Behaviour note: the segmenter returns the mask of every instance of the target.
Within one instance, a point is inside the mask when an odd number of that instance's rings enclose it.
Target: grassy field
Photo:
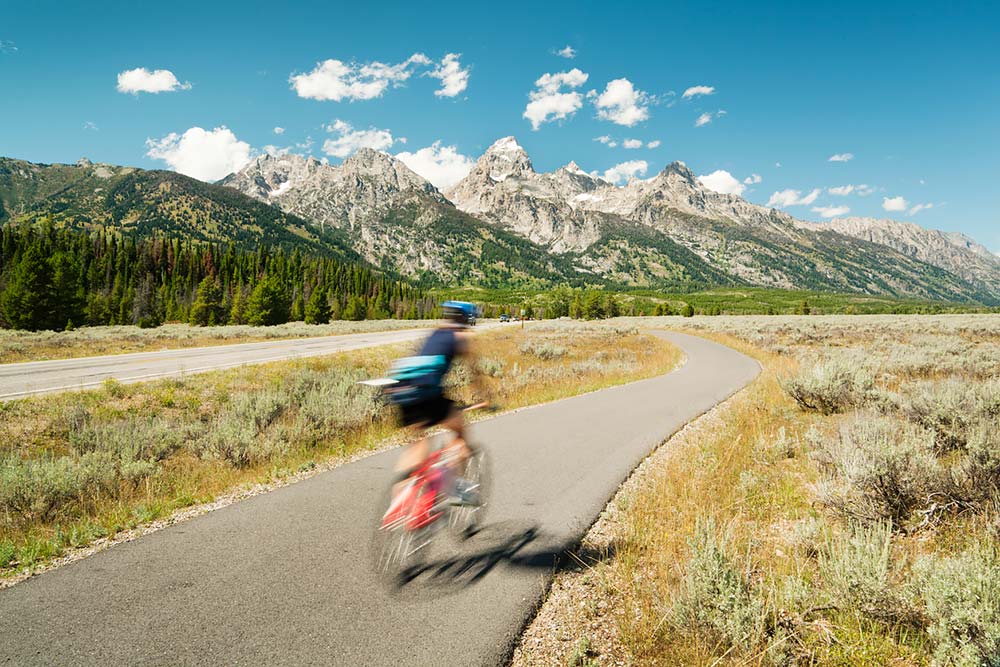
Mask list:
[[[427,327],[437,325],[436,320],[364,320],[360,321],[337,321],[327,324],[311,325],[295,322],[274,326],[257,326],[241,325],[202,327],[183,324],[167,324],[154,328],[145,329],[134,326],[115,326],[85,327],[69,331],[31,331],[0,329],[0,363],[9,363],[171,349],[298,338]]]
[[[762,362],[765,372],[700,431],[671,445],[628,493],[615,500],[608,559],[563,577],[554,590],[591,590],[594,596],[546,618],[567,633],[561,655],[522,652],[521,664],[741,665],[1000,665],[1000,316],[693,318],[687,329],[742,349]],[[585,628],[611,628],[604,636]]]
[[[657,305],[669,306],[673,312],[680,313],[686,304],[691,304],[697,314],[723,315],[778,314],[797,314],[805,303],[813,314],[961,313],[990,311],[990,309],[974,304],[962,304],[883,296],[759,288],[717,288],[686,292],[674,292],[643,290],[608,291],[619,303],[623,314],[652,315]],[[537,317],[543,317],[557,300],[570,300],[580,291],[567,288],[552,290],[524,289],[494,289],[470,287],[442,290],[436,295],[442,298],[457,298],[495,307],[515,315],[523,308]]]
[[[0,576],[10,577],[34,569],[66,551],[171,514],[177,509],[206,502],[235,488],[282,479],[400,439],[390,410],[356,380],[381,376],[392,359],[410,352],[406,346],[393,346],[345,353],[340,355],[211,372],[183,378],[129,385],[108,382],[101,390],[56,394],[0,404]],[[480,367],[497,403],[505,409],[543,402],[665,372],[681,361],[678,349],[631,327],[600,327],[563,322],[533,324],[524,330],[512,326],[479,335]],[[447,378],[455,396],[470,403],[469,369],[459,365]]]

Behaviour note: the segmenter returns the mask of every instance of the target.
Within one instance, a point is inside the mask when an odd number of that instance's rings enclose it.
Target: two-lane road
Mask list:
[[[395,594],[384,589],[371,572],[366,548],[397,451],[375,455],[120,545],[0,591],[0,664],[21,665],[490,665],[506,664],[520,631],[542,599],[559,555],[579,540],[624,479],[651,450],[682,425],[744,386],[759,373],[759,364],[736,351],[704,339],[673,333],[663,335],[683,348],[688,362],[670,374],[503,415],[473,426],[473,437],[493,453],[494,492],[483,532],[464,542],[441,541],[428,570]]]
[[[96,387],[109,378],[126,383],[294,358],[310,357],[381,345],[415,340],[428,334],[426,328],[282,340],[80,358],[7,364],[0,364],[0,400],[9,400],[49,392]]]

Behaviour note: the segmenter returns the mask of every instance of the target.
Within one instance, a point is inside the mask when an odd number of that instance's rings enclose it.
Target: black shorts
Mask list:
[[[454,408],[454,402],[441,394],[433,398],[410,405],[400,407],[400,421],[403,426],[418,426],[429,427],[434,426],[444,421]]]

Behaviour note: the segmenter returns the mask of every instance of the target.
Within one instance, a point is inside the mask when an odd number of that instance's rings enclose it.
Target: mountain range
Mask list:
[[[782,211],[752,204],[738,196],[712,192],[681,162],[673,162],[651,179],[633,179],[621,187],[587,172],[572,162],[550,173],[536,172],[527,153],[512,136],[495,141],[460,182],[442,193],[392,156],[364,148],[337,167],[294,155],[262,156],[220,183],[322,225],[345,229],[356,251],[374,264],[413,276],[433,272],[442,283],[472,279],[462,260],[484,234],[507,250],[527,248],[514,240],[526,242],[535,250],[529,256],[549,258],[542,276],[535,262],[514,278],[563,278],[643,287],[684,284],[723,284],[828,290],[1000,303],[1000,259],[967,237],[924,229],[908,223],[863,219],[845,219],[819,224],[799,220]],[[446,239],[433,231],[444,218],[452,235]],[[486,259],[474,254],[481,267]]]
[[[278,243],[364,262],[423,283],[539,286],[561,283],[657,288],[720,285],[810,289],[1000,304],[1000,259],[967,237],[888,220],[846,218],[816,224],[706,188],[683,162],[673,162],[652,178],[615,185],[570,163],[552,172],[536,172],[528,155],[512,136],[495,141],[460,182],[442,192],[391,155],[363,148],[337,166],[297,155],[262,155],[216,184],[208,184],[171,172],[79,162],[74,165],[42,165],[0,157],[0,222],[43,219],[84,228],[110,228],[127,235],[177,235],[206,241],[229,240],[251,245]]]

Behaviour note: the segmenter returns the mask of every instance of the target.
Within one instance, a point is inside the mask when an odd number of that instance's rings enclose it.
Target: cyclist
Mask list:
[[[468,329],[475,320],[478,310],[474,304],[456,301],[446,301],[442,306],[445,323],[433,331],[423,344],[417,356],[397,361],[397,372],[408,379],[401,382],[394,402],[399,406],[401,425],[414,428],[417,437],[404,451],[397,466],[398,480],[397,489],[429,456],[429,441],[426,431],[435,426],[443,426],[453,434],[447,448],[456,448],[456,474],[460,474],[472,453],[465,437],[465,422],[462,410],[445,393],[441,382],[456,359],[462,359],[471,370],[474,395],[481,398],[487,395],[480,376]],[[458,478],[456,485],[456,495],[460,501],[474,502],[473,498],[463,495],[463,482]],[[470,408],[486,407],[489,402],[481,402]]]

